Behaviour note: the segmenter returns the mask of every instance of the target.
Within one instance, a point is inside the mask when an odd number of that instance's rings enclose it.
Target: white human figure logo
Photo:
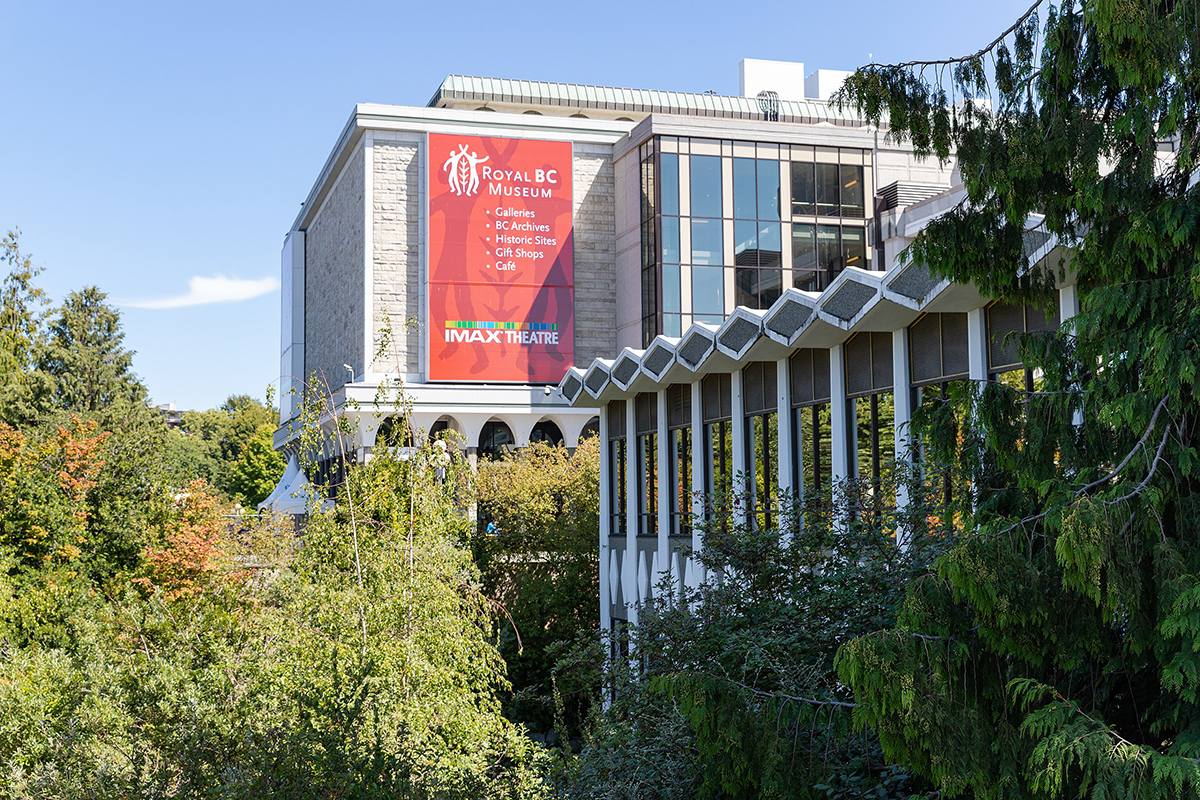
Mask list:
[[[449,185],[452,192],[456,195],[460,196],[464,195],[469,196],[478,192],[479,184],[478,165],[489,160],[489,157],[480,158],[475,151],[468,152],[466,144],[460,144],[458,151],[451,151],[450,157],[444,163],[442,169],[449,170]]]

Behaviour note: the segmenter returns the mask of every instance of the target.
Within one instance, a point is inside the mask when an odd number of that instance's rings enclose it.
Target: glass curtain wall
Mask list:
[[[791,413],[793,417],[792,432],[793,476],[799,476],[805,498],[829,497],[832,450],[832,439],[830,409],[830,359],[828,350],[803,348],[795,352],[789,359]]]
[[[653,140],[640,147],[640,193],[642,336],[643,346],[647,346],[660,330],[659,324],[658,249],[657,244],[655,162]]]
[[[964,395],[969,375],[968,330],[966,314],[948,313],[924,314],[909,326],[910,378],[917,414],[929,428],[938,430],[940,447],[934,448],[932,441],[919,442],[915,455],[919,462],[925,495],[933,506],[949,506],[953,501],[967,497],[970,490],[969,484],[958,468],[958,455],[961,450],[961,421],[953,400]],[[938,514],[942,521],[953,522],[944,511]]]
[[[627,531],[626,520],[627,455],[626,450],[626,402],[622,400],[609,402],[606,408],[608,419],[609,476],[608,489],[610,524],[610,536],[625,536]]]
[[[847,266],[870,268],[872,228],[865,201],[872,196],[870,150],[757,143],[657,135],[639,147],[641,209],[642,340],[645,347],[658,332],[676,337],[695,320],[719,324],[736,305],[766,309],[788,285],[819,292]]]
[[[780,296],[783,286],[782,255],[782,221],[780,201],[780,161],[759,158],[733,157],[732,162],[734,224],[735,304],[752,308],[768,308]]]
[[[669,536],[691,536],[692,516],[691,501],[692,495],[691,386],[687,384],[675,384],[667,388],[669,451],[671,455],[670,527]]]
[[[638,504],[639,522],[638,535],[657,535],[658,488],[657,411],[657,397],[655,393],[649,392],[638,394],[635,399],[636,439],[637,443],[639,490]]]
[[[792,286],[805,291],[821,292],[846,267],[870,268],[871,223],[866,220],[865,199],[870,196],[869,177],[869,152],[856,149],[815,147],[791,147]]]
[[[851,459],[860,509],[879,511],[894,504],[894,485],[891,479],[894,469],[894,415],[892,333],[859,333],[849,339],[844,346],[848,411],[855,424],[855,434],[849,444],[852,448]]]
[[[751,504],[751,521],[761,530],[769,529],[778,520],[778,463],[777,370],[775,362],[753,362],[742,369],[747,463],[744,467],[748,482],[747,490]]]
[[[733,462],[731,417],[732,413],[731,376],[727,374],[712,374],[703,378],[701,386],[705,457],[705,486],[711,504],[724,508],[733,484],[734,467]]]

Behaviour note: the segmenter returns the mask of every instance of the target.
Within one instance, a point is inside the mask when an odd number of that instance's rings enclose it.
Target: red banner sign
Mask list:
[[[557,383],[573,362],[572,147],[570,143],[430,133],[429,138],[429,380],[448,381]]]

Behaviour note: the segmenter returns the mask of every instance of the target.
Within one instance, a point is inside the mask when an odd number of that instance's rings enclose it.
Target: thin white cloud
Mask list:
[[[130,307],[149,309],[172,309],[190,306],[236,302],[250,299],[267,294],[279,288],[280,284],[278,277],[270,277],[251,280],[231,278],[219,274],[211,277],[194,276],[190,280],[187,294],[162,298],[125,301],[119,304]]]

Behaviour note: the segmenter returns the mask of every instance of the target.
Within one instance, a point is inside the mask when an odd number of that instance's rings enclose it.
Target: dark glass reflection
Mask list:
[[[678,217],[662,217],[662,237],[663,259],[664,263],[680,263],[680,232],[679,228],[680,222]]]
[[[754,221],[739,221],[734,222],[734,263],[739,266],[758,266],[758,248],[757,225]]]
[[[796,288],[806,291],[818,291],[820,287],[817,275],[817,257],[814,224],[793,224],[793,284]]]
[[[782,224],[777,222],[758,222],[758,239],[759,267],[780,267],[782,263]]]
[[[842,165],[840,169],[841,197],[841,214],[846,217],[863,218],[865,214],[864,199],[863,166],[856,166]]]
[[[793,162],[791,168],[792,213],[799,215],[811,215],[816,213],[816,193],[814,171],[814,164]]]
[[[840,208],[839,173],[838,164],[816,164],[816,214],[824,216],[838,216]]]
[[[866,258],[865,231],[861,228],[847,226],[842,228],[842,244],[845,266],[865,269],[867,267]]]
[[[678,158],[676,154],[665,153],[660,155],[661,213],[668,215],[679,215],[679,181]]]
[[[755,160],[748,158],[733,158],[733,183],[734,217],[740,219],[756,219],[756,205]]]
[[[759,219],[768,220],[781,220],[780,197],[780,185],[779,162],[771,160],[765,160],[759,159],[757,163],[757,211]]]
[[[720,218],[722,209],[721,193],[722,189],[721,170],[721,157],[715,156],[691,155],[690,163],[691,216],[696,217],[705,217]]]
[[[692,299],[693,311],[698,315],[712,314],[719,315],[724,313],[724,269],[718,266],[697,266],[692,268]],[[711,321],[697,315],[697,321]]]
[[[680,289],[680,267],[676,265],[663,265],[662,272],[663,309],[664,313],[677,313],[681,312]]]
[[[693,219],[691,225],[692,240],[691,244],[692,256],[692,263],[700,265],[720,265],[723,260],[723,245],[722,224],[721,220]]]

